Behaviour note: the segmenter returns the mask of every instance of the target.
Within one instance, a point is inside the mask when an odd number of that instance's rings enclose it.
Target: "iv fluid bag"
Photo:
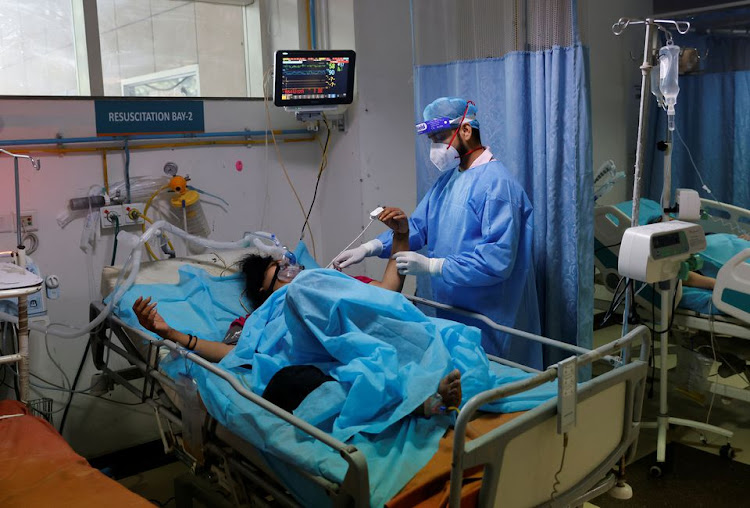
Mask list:
[[[674,131],[674,123],[675,107],[679,91],[678,78],[680,47],[673,44],[668,44],[661,48],[659,52],[660,82],[660,89],[667,107],[668,121],[669,129]]]
[[[662,94],[660,87],[660,78],[661,66],[657,63],[651,70],[650,76],[651,86],[651,93],[656,97],[657,103],[660,108],[665,108],[664,97]]]

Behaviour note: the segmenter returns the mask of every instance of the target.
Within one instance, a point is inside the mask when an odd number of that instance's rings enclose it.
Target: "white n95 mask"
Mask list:
[[[451,170],[457,167],[460,162],[460,156],[457,150],[452,145],[448,145],[444,143],[436,143],[432,142],[430,150],[430,159],[440,172],[443,172]]]

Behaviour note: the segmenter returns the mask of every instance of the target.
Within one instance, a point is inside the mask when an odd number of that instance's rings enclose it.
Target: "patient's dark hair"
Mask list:
[[[263,256],[255,254],[250,254],[243,259],[241,266],[245,279],[245,289],[247,297],[249,298],[254,308],[258,308],[264,302],[268,295],[261,290],[265,273],[268,267],[274,260],[269,256]]]

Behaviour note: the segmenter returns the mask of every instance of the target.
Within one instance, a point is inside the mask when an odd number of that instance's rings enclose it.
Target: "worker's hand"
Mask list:
[[[377,218],[395,232],[401,234],[409,234],[408,216],[400,208],[392,207],[386,207]]]
[[[350,250],[346,250],[337,256],[332,263],[335,269],[340,270],[354,264],[360,263],[367,257],[377,255],[382,252],[383,246],[379,240],[375,239]]]
[[[144,299],[140,296],[135,302],[132,308],[140,324],[146,329],[159,335],[160,337],[165,338],[170,329],[170,327],[159,314],[156,310],[156,302],[151,303],[151,298]]]
[[[429,258],[416,252],[408,251],[403,251],[395,254],[391,257],[396,261],[397,271],[402,275],[411,275],[428,274],[434,276],[441,276],[444,258]]]

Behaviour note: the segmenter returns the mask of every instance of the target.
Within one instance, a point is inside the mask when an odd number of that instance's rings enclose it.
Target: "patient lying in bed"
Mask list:
[[[171,340],[214,362],[220,362],[238,343],[246,318],[239,318],[233,322],[222,341],[204,340],[190,334],[183,333],[171,327],[157,311],[157,302],[139,296],[132,308],[139,322],[143,327],[165,339]],[[290,412],[297,408],[307,395],[324,383],[335,380],[313,365],[291,365],[281,369],[275,374],[262,394],[264,398]],[[245,292],[255,308],[259,308],[275,291],[289,284],[278,277],[281,267],[280,263],[267,256],[251,254],[242,261],[242,269],[245,279]],[[441,379],[437,387],[436,393],[415,410],[415,414],[428,415],[461,404],[461,387],[460,372],[455,369]],[[407,216],[398,208],[388,207],[380,214],[379,219],[394,231],[394,250],[400,251],[409,250]],[[398,292],[403,288],[404,276],[398,273],[395,261],[390,259],[381,281],[356,276],[361,282]]]
[[[386,286],[393,275],[399,283],[391,291],[358,281],[335,270],[313,269],[303,270],[289,285],[271,284],[275,270],[269,263],[253,284],[241,283],[237,277],[214,277],[191,265],[180,269],[180,283],[134,286],[123,296],[116,315],[129,325],[161,333],[209,358],[213,351],[219,368],[232,375],[241,384],[260,396],[270,391],[279,372],[295,373],[288,367],[302,368],[300,376],[289,375],[293,382],[311,371],[322,383],[302,398],[293,415],[363,453],[367,461],[372,506],[379,506],[392,497],[432,458],[453,414],[424,418],[426,400],[445,407],[453,396],[463,403],[481,392],[528,378],[532,374],[491,362],[481,347],[481,331],[461,323],[428,317],[399,293],[401,279],[391,263],[379,285]],[[217,422],[262,452],[339,484],[343,481],[349,465],[337,451],[246,399],[225,380],[176,354],[163,359],[158,368],[175,380],[185,374],[194,380],[206,409]],[[552,383],[495,401],[481,408],[486,411],[508,413],[531,409],[555,396],[557,387]],[[219,344],[221,351],[203,343],[212,339],[221,344],[224,332],[241,309],[236,300],[245,285],[249,299],[258,296],[265,301],[248,316],[235,346]],[[150,300],[134,304],[140,295],[153,295],[162,308],[157,313]],[[434,394],[444,394],[446,382],[449,394],[440,402]],[[207,341],[191,339],[190,333],[198,333]]]

